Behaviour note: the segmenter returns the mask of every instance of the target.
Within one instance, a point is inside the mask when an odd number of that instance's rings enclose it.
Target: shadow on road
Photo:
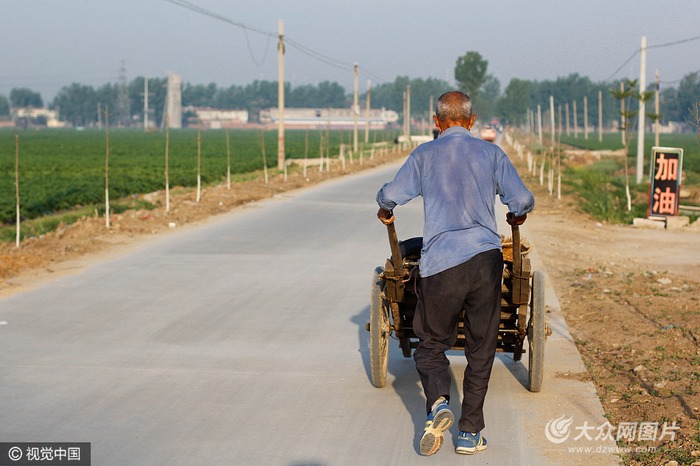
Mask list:
[[[415,452],[419,453],[419,442],[422,435],[426,416],[425,411],[425,400],[413,359],[403,357],[398,341],[392,338],[389,343],[388,372],[387,381],[399,396],[411,418],[415,429],[414,444]],[[358,336],[358,352],[362,360],[368,385],[371,385],[371,372],[369,350],[369,333],[366,329],[366,325],[369,320],[369,306],[366,306],[350,320],[357,326]],[[452,358],[456,357],[461,359],[461,364],[454,360],[454,371],[451,390],[451,406],[457,420],[460,414],[461,406],[461,383],[466,362],[463,352],[458,350],[451,350],[446,354]],[[528,390],[528,370],[523,361],[514,361],[511,353],[497,353],[496,357],[524,388]],[[376,390],[387,390],[386,386]]]
[[[511,353],[497,353],[496,358],[501,361],[508,370],[521,385],[527,390],[529,390],[529,381],[528,370],[525,366],[522,361],[514,361]]]
[[[392,338],[389,343],[387,386],[375,390],[386,390],[390,384],[401,400],[413,423],[415,432],[414,441],[414,448],[417,454],[419,453],[419,442],[423,432],[426,417],[425,410],[425,400],[413,359],[403,357],[398,341]],[[367,378],[367,382],[371,387],[371,374],[369,350],[369,333],[366,329],[366,325],[369,320],[369,306],[366,306],[350,320],[358,327],[358,351],[361,356]],[[453,382],[452,392],[457,392]],[[459,399],[459,395],[452,395],[454,399]]]

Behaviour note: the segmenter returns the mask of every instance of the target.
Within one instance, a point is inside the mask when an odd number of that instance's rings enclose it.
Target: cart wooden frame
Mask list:
[[[423,238],[412,238],[399,243],[393,223],[388,226],[389,241],[392,255],[387,259],[384,267],[376,267],[372,279],[370,309],[370,319],[366,327],[369,332],[371,383],[378,388],[385,386],[388,367],[388,355],[390,339],[396,339],[404,357],[409,357],[419,342],[411,326],[416,304],[416,292],[419,282],[419,261]],[[512,260],[504,260],[501,300],[501,314],[499,328],[497,351],[512,353],[514,361],[520,361],[524,353],[528,353],[528,389],[532,392],[540,392],[542,384],[544,365],[544,345],[549,332],[545,319],[545,279],[542,271],[531,271],[530,260],[521,242],[519,226],[512,226]],[[454,349],[463,349],[465,344],[462,318]],[[526,338],[528,342],[527,350],[523,347]]]

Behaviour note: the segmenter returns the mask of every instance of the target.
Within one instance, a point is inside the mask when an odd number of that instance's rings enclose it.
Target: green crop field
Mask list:
[[[683,183],[694,186],[700,186],[700,140],[696,134],[660,134],[659,145],[663,147],[684,148],[683,163],[683,168],[686,178]],[[562,136],[561,140],[562,144],[584,149],[595,150],[616,150],[624,148],[619,133],[604,133],[602,144],[599,140],[597,132],[590,132],[587,141],[580,133],[576,139],[572,136]],[[654,144],[654,134],[645,134],[645,173],[648,173],[651,156],[651,149]],[[637,137],[633,135],[629,151],[630,167],[636,167]]]
[[[12,224],[15,220],[15,135],[19,135],[20,197],[22,219],[30,219],[79,207],[104,205],[106,143],[104,130],[44,130],[38,131],[0,130],[0,224]],[[165,132],[146,133],[136,130],[111,129],[109,135],[110,145],[109,168],[110,199],[119,199],[135,194],[151,192],[164,189],[165,181]],[[264,134],[267,167],[277,167],[277,129],[262,133],[257,130],[230,130],[231,174],[248,173],[263,169],[260,136]],[[169,172],[170,186],[197,186],[197,129],[184,129],[170,131],[169,150]],[[201,131],[201,176],[203,185],[225,181],[227,167],[226,130]],[[303,159],[308,148],[308,158],[319,158],[321,139],[327,132],[316,130],[286,130],[285,135],[285,152],[288,159]],[[331,155],[338,155],[340,143],[352,144],[352,131],[334,130],[329,133]],[[394,135],[389,132],[370,133],[370,142],[392,139]]]

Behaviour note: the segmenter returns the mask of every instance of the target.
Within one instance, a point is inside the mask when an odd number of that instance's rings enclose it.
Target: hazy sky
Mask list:
[[[366,89],[367,81],[391,82],[399,75],[415,78],[439,78],[452,83],[455,60],[468,51],[477,51],[489,62],[488,71],[500,80],[502,90],[512,78],[546,80],[578,73],[595,81],[626,77],[639,79],[639,55],[615,73],[640,47],[641,35],[646,35],[649,47],[700,37],[700,0],[494,0],[490,1],[446,0],[436,2],[413,0],[195,0],[185,2],[267,34],[260,34],[195,12],[166,0],[0,0],[3,33],[0,42],[0,93],[7,96],[13,87],[28,87],[41,93],[46,103],[51,100],[62,86],[75,82],[96,86],[118,81],[122,60],[129,81],[138,76],[165,77],[170,71],[181,75],[184,82],[207,84],[213,82],[222,87],[247,84],[256,79],[277,80],[277,21],[283,19],[286,38],[312,51],[334,60],[334,66],[312,57],[288,43],[285,59],[285,80],[295,85],[331,80],[353,90],[352,63],[359,63],[361,93]],[[676,45],[650,48],[647,58],[647,82],[653,80],[655,70],[659,68],[663,85],[671,86],[689,72],[700,71],[700,39]]]

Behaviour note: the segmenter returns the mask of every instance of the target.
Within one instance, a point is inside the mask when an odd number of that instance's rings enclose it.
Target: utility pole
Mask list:
[[[406,129],[407,141],[410,148],[411,140],[411,87],[408,83],[406,94],[406,109],[407,113],[406,124]]]
[[[584,108],[584,139],[587,140],[588,138],[588,100],[587,96],[583,96]]]
[[[574,136],[577,140],[578,138],[578,132],[577,111],[577,104],[575,99],[573,102],[573,111],[574,131]]]
[[[602,99],[602,92],[600,89],[598,92],[598,108],[599,138],[599,142],[601,142],[602,144],[603,138],[603,123],[602,118],[603,120]]]
[[[403,93],[403,127],[402,132],[404,136],[405,139],[406,137],[406,127],[407,107],[407,93],[405,90]]]
[[[644,99],[640,99],[639,103],[638,136],[637,146],[636,181],[637,184],[641,183],[643,175],[644,158],[645,120],[645,103]],[[643,95],[646,89],[646,57],[647,45],[646,36],[642,36],[641,41],[641,45],[640,56],[641,54],[640,67],[639,92]]]
[[[537,106],[538,118],[537,116],[538,134],[538,138],[540,147],[542,147],[543,142],[542,129],[542,117],[541,106],[539,103]]]
[[[149,123],[149,101],[148,82],[148,78],[144,76],[144,132],[148,131]]]
[[[365,144],[369,143],[370,116],[370,98],[371,86],[371,82],[369,79],[367,82],[366,106],[366,119],[365,138],[364,140]]]
[[[284,95],[284,52],[285,52],[283,39],[284,31],[283,20],[280,19],[278,25],[279,40],[278,47],[278,169],[283,171],[285,163],[285,141],[284,118],[284,108],[285,104]]]
[[[570,125],[569,110],[569,106],[568,102],[566,103],[565,103],[566,123],[566,136],[569,136],[570,134]]]
[[[563,124],[562,115],[562,108],[561,104],[559,105],[558,106],[558,134],[559,140],[561,139],[562,129]]]
[[[353,132],[353,157],[358,153],[358,125],[359,103],[359,95],[358,72],[358,63],[354,63],[354,75],[353,86],[354,90],[353,105],[354,131]]]
[[[550,112],[551,134],[551,144],[553,148],[555,145],[555,122],[554,103],[554,99],[552,95],[550,95]]]
[[[427,127],[428,125],[428,134],[430,134],[433,123],[434,108],[434,98],[431,94],[429,101],[429,121]]]
[[[657,68],[655,76],[655,113],[656,117],[655,124],[655,146],[659,146],[660,119],[659,116],[659,71]]]

